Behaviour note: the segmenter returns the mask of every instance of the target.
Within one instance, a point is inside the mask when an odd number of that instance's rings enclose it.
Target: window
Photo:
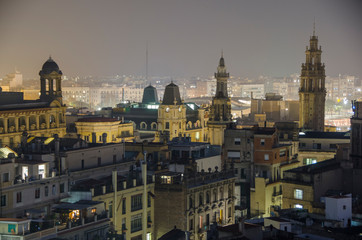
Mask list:
[[[60,185],[60,193],[64,193],[65,189],[65,185],[66,184],[62,183]]]
[[[330,149],[337,149],[337,144],[330,144]]]
[[[306,165],[313,164],[317,163],[317,160],[314,158],[304,158],[303,160],[303,164]]]
[[[189,224],[189,229],[190,231],[193,230],[193,219],[190,219]]]
[[[6,206],[7,203],[6,202],[7,198],[6,200],[6,195],[1,195],[1,207]]]
[[[306,143],[301,143],[299,144],[301,148],[302,148],[306,147]]]
[[[3,173],[3,182],[9,182],[9,173]]]
[[[199,206],[203,205],[203,193],[200,193],[199,196]]]
[[[98,166],[101,166],[101,157],[98,157]]]
[[[231,215],[231,207],[229,207],[228,210],[228,216],[230,219]]]
[[[46,187],[45,185],[44,192],[45,197],[47,197],[49,193],[49,189],[47,185]]]
[[[112,218],[113,216],[113,209],[112,202],[110,202],[108,210],[109,212],[109,217]]]
[[[19,203],[23,202],[22,201],[22,192],[17,192],[16,198],[16,202]]]
[[[261,139],[260,141],[260,145],[263,146],[265,145],[265,139]]]
[[[142,209],[142,194],[137,195],[133,196],[131,198],[131,211],[135,211],[141,209]]]
[[[81,160],[81,169],[84,169],[84,160]]]
[[[321,149],[321,144],[319,143],[313,143],[313,149]]]
[[[228,154],[228,158],[233,158],[240,159],[240,151],[235,151],[229,150],[227,154]]]
[[[138,214],[131,217],[131,233],[135,233],[134,232],[142,230],[142,214]]]
[[[35,198],[38,199],[40,198],[40,188],[36,188],[35,191]]]
[[[126,198],[123,198],[122,201],[122,214],[126,214]]]
[[[295,204],[294,207],[294,208],[303,209],[303,205],[299,204]]]
[[[246,179],[245,169],[243,168],[241,168],[240,171],[241,172],[240,175],[241,179]]]
[[[234,138],[234,145],[240,145],[241,143],[241,142],[240,138]]]
[[[281,157],[287,156],[286,155],[286,150],[284,149],[285,150],[280,150],[279,155]]]
[[[147,207],[151,207],[151,197],[149,193],[147,196]]]
[[[264,160],[267,160],[265,161],[269,160],[269,154],[265,154],[264,156]]]
[[[294,198],[297,199],[303,199],[303,190],[299,189],[295,189],[294,192]]]
[[[206,217],[206,226],[209,226],[210,225],[210,221],[209,214],[207,214]]]
[[[54,185],[52,185],[52,195],[56,195],[56,186]]]
[[[166,122],[166,124],[165,129],[169,129],[169,122]]]
[[[343,205],[343,210],[346,210],[346,205]]]
[[[210,193],[208,192],[206,192],[206,202],[207,204],[210,203]]]
[[[191,196],[189,198],[189,208],[193,208],[193,200]]]

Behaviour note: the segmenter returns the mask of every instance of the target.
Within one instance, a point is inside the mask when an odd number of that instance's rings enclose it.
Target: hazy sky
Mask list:
[[[326,65],[326,75],[351,74],[362,77],[362,0],[340,0],[300,0],[203,0],[128,0],[0,0],[0,77],[17,69],[23,73],[25,78],[35,77],[50,54],[60,67],[64,75],[72,76],[130,74],[145,74],[145,53],[147,44],[149,51],[149,76],[210,76],[216,69],[222,48],[226,64],[231,75],[243,77],[254,77],[260,75],[283,76],[300,71],[300,67],[305,57],[305,46],[309,44],[309,38],[313,31],[313,19],[316,18],[316,32],[323,50],[322,60]]]

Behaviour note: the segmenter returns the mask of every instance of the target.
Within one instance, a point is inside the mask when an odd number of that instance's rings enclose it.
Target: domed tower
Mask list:
[[[43,101],[50,101],[57,100],[62,104],[61,78],[62,74],[62,73],[57,64],[50,56],[49,59],[43,64],[42,69],[39,73],[40,77],[41,90],[40,91],[40,99]]]
[[[156,133],[155,140],[161,141],[160,135],[166,136],[170,140],[181,135],[185,133],[186,127],[186,109],[181,99],[179,89],[177,85],[172,82],[166,86],[163,100],[159,107],[158,112],[158,133]]]
[[[324,120],[326,91],[325,84],[325,65],[321,61],[321,55],[322,51],[320,45],[318,48],[318,38],[315,34],[315,31],[313,31],[313,35],[310,39],[310,47],[307,46],[305,51],[306,57],[306,62],[302,64],[301,76],[300,77],[299,100],[299,122],[300,128],[307,130],[320,131],[324,131]]]
[[[145,88],[143,93],[142,104],[157,104],[159,103],[158,98],[157,92],[156,88],[151,85],[150,85]]]
[[[222,145],[224,140],[224,131],[232,121],[231,114],[231,102],[227,92],[227,82],[229,77],[229,73],[228,73],[225,65],[225,61],[222,54],[215,75],[216,81],[217,79],[216,93],[212,100],[212,104],[210,108],[210,112],[208,124],[209,130],[209,142],[213,145]]]

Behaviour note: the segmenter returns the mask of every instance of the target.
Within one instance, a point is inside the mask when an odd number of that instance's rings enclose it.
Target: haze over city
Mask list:
[[[305,58],[304,51],[313,32],[313,23],[315,17],[317,35],[323,51],[322,62],[326,63],[326,75],[335,76],[342,74],[361,76],[362,48],[361,13],[362,5],[361,1],[230,1],[161,1],[48,1],[44,0],[26,1],[11,1],[1,0],[0,5],[0,76],[3,76],[17,68],[26,78],[36,78],[42,63],[51,55],[62,68],[64,75],[73,76],[132,74],[144,75],[146,70],[145,52],[148,45],[150,76],[208,76],[213,74],[222,50],[231,75],[242,77],[256,77],[260,75],[283,76],[298,72]]]

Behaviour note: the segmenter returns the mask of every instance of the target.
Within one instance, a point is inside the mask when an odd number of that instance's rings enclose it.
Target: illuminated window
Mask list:
[[[265,161],[269,160],[269,154],[265,154],[264,156],[264,160],[267,160]]]
[[[195,140],[199,140],[200,138],[200,133],[198,132],[196,132],[195,138],[197,139]]]
[[[92,208],[91,211],[92,214],[95,214],[96,212],[96,208]]]
[[[294,207],[294,208],[303,209],[303,205],[299,204],[295,204]]]
[[[314,158],[304,158],[303,160],[303,164],[306,165],[313,164],[317,163],[317,160]]]
[[[297,199],[303,199],[303,190],[299,189],[295,189],[294,192],[294,198]]]

